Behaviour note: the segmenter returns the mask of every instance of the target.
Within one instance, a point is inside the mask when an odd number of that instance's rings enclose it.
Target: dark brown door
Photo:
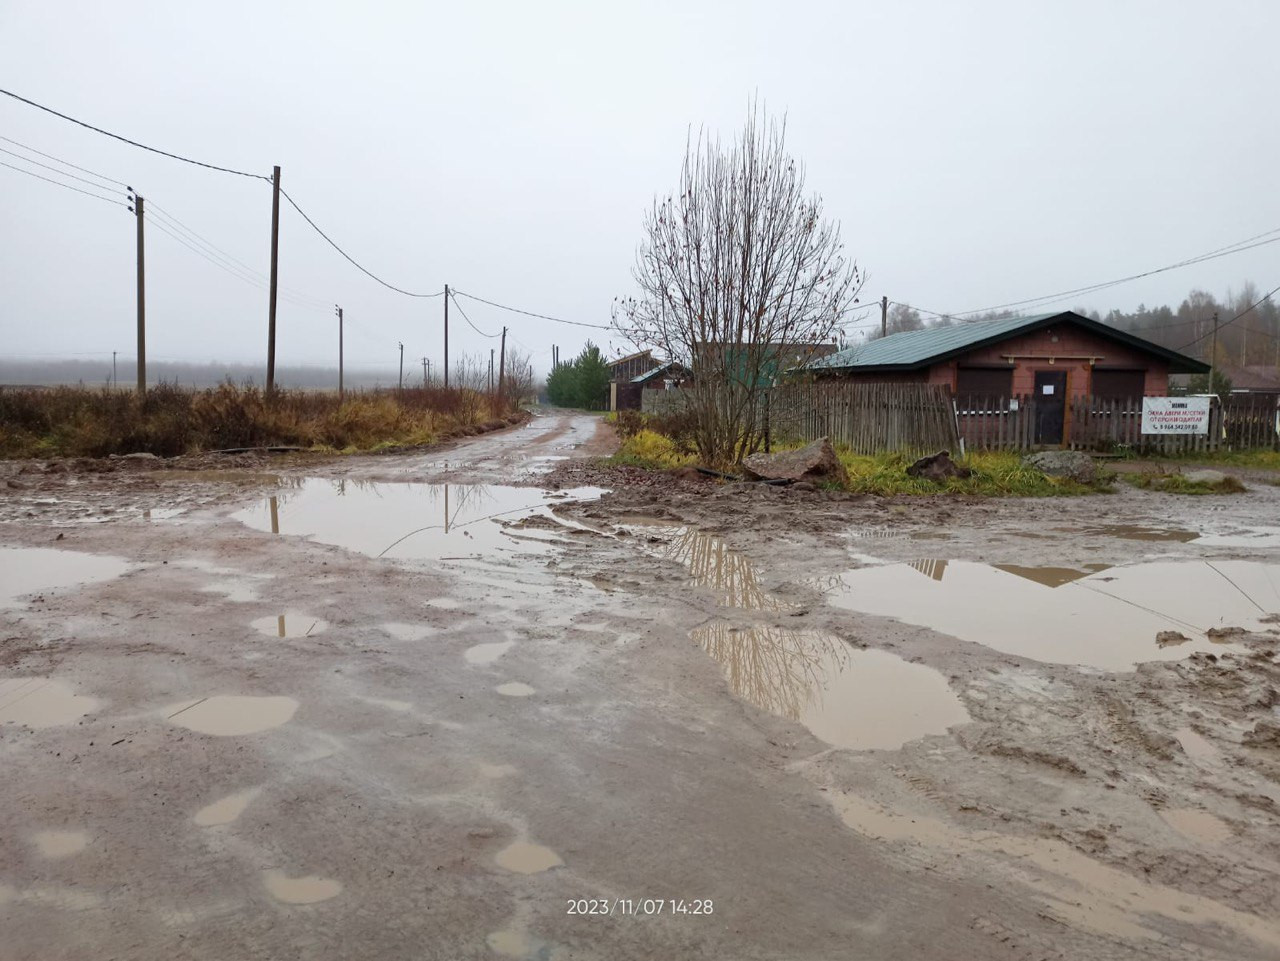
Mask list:
[[[1066,403],[1067,372],[1063,371],[1036,371],[1034,375],[1034,396],[1036,404],[1036,444],[1062,444],[1063,437]]]

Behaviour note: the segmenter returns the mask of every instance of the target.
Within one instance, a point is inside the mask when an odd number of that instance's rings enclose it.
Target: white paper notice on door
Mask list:
[[[1046,384],[1042,386],[1042,395],[1053,395],[1055,391],[1055,385],[1051,384]]]

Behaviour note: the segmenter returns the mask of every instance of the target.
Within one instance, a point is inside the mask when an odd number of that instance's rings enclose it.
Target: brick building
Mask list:
[[[866,383],[929,383],[949,386],[962,411],[988,399],[1034,395],[1045,419],[1048,439],[1053,435],[1055,416],[1059,438],[1068,400],[1090,396],[1108,399],[1166,395],[1170,373],[1206,373],[1209,365],[1071,311],[982,322],[956,324],[900,333],[849,348],[806,364],[802,369],[816,377],[834,377]]]

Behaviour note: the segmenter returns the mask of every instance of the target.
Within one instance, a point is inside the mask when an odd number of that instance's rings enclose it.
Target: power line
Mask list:
[[[20,142],[0,135],[0,139],[31,152],[85,173],[88,173],[110,183],[130,189],[129,185],[91,170],[69,162]]]
[[[227,266],[232,267],[253,277],[257,285],[266,289],[269,284],[269,277],[220,248],[181,221],[148,197],[147,202],[147,212],[153,216],[159,213],[160,221],[184,234],[193,242],[204,248],[215,258],[227,262]],[[289,299],[296,304],[318,308],[328,306],[328,301],[318,298],[298,289],[280,286],[281,296],[292,295]]]
[[[472,322],[451,291],[450,298],[468,325],[477,333],[486,338],[495,339],[500,336],[497,334],[488,334],[482,331]]]
[[[421,293],[409,291],[395,286],[385,281],[370,271],[353,258],[325,233],[299,206],[282,187],[279,192],[289,203],[317,233],[348,261],[372,279],[387,288],[407,296],[419,298],[431,298],[443,296],[444,290],[433,293]]]
[[[1227,321],[1216,326],[1218,330],[1234,323],[1250,313],[1280,290],[1280,285],[1270,291],[1257,301]],[[1212,330],[1175,349],[1180,352],[1213,335]]]
[[[26,163],[51,171],[61,176],[85,183],[98,189],[111,189],[101,183],[79,176],[22,155],[6,148],[0,147],[0,151],[11,156],[19,159]],[[100,180],[108,180],[113,184],[120,184],[128,189],[128,185],[104,177]],[[68,163],[67,166],[75,166]]]
[[[602,330],[613,330],[613,328],[606,325],[601,325],[569,320],[525,310],[501,304],[473,295],[455,289],[452,293],[483,303],[496,308],[523,315],[569,325]]]
[[[122,201],[107,197],[88,191],[13,165],[0,160],[0,165],[72,191],[110,203],[122,206],[127,209],[128,205]]]
[[[1280,228],[1275,228],[1247,239],[1174,263],[1118,279],[1014,302],[1010,302],[973,310],[962,311],[949,315],[957,318],[1004,309],[1035,304],[1045,306],[1049,303],[1081,294],[1094,292],[1168,271],[1274,243],[1280,242],[1280,237],[1271,236],[1280,233]],[[1270,240],[1261,240],[1269,236]]]
[[[0,93],[90,130],[144,150],[200,167],[242,176],[271,181],[269,176],[224,167],[193,159],[141,143],[98,127],[80,120],[7,90],[0,88]]]

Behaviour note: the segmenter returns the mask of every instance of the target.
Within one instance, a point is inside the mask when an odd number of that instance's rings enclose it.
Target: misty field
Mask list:
[[[227,385],[195,391],[161,383],[141,398],[134,392],[103,388],[61,387],[50,389],[0,388],[0,457],[103,456],[141,452],[164,456],[241,447],[290,446],[332,451],[364,451],[429,444],[443,438],[499,426],[508,419],[513,409],[497,397],[469,389],[414,388],[349,392],[341,400],[336,392],[277,390],[269,394],[258,388]]]

